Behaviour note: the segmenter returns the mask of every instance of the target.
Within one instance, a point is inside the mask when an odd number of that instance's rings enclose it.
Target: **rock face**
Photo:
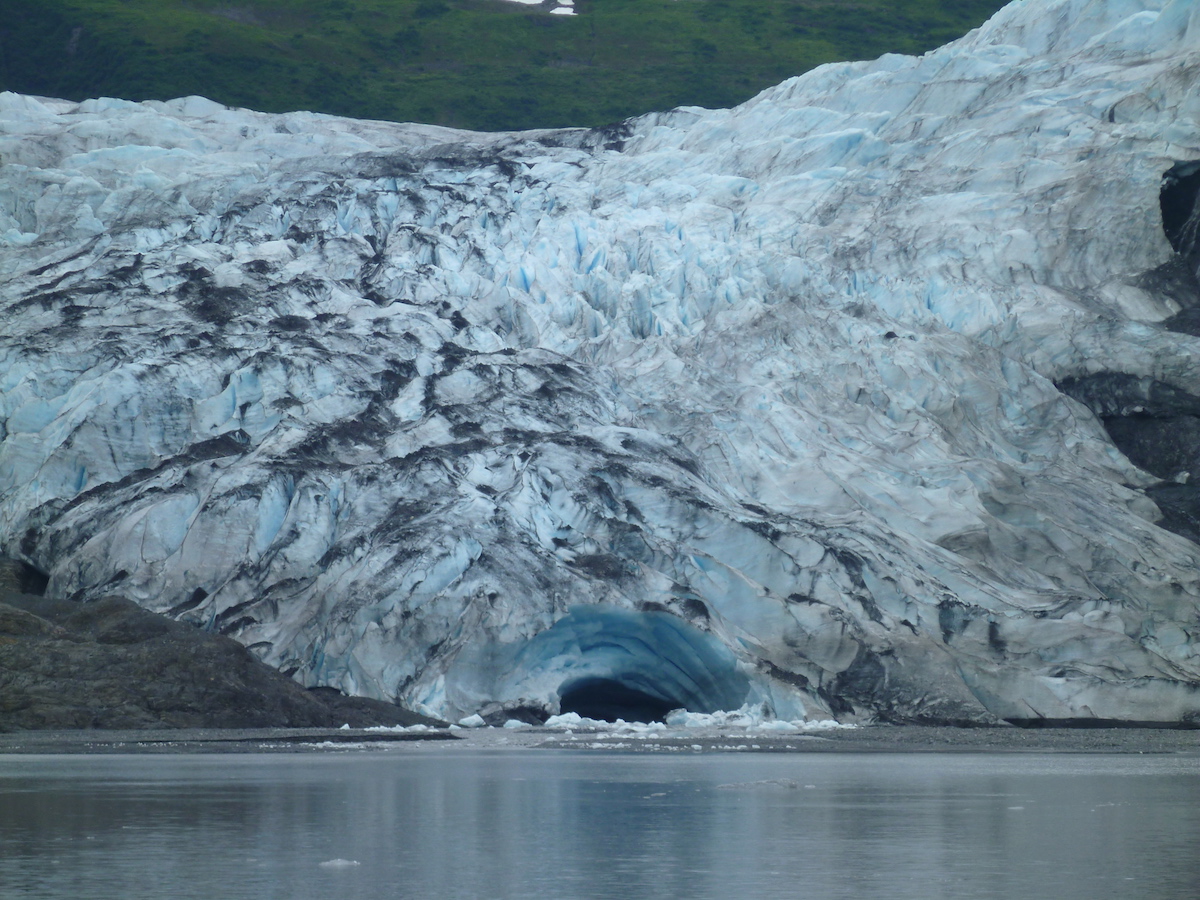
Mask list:
[[[0,591],[0,732],[39,729],[186,727],[216,728],[405,725],[432,721],[386,702],[350,697],[328,689],[307,690],[254,658],[246,649],[234,641],[149,612],[120,597],[109,597],[87,604]]]
[[[604,130],[485,135],[303,115],[265,116],[193,99],[139,104],[0,96],[0,292],[0,543],[49,576],[49,596],[86,601],[115,594],[231,637],[294,678],[453,717],[479,712],[539,718],[562,707],[711,710],[764,701],[781,715],[948,722],[1113,720],[1187,724],[1200,721],[1200,585],[1195,472],[1200,401],[1197,193],[1200,168],[1200,6],[1191,0],[1028,0],[938,52],[820,68],[730,110],[677,109]]]

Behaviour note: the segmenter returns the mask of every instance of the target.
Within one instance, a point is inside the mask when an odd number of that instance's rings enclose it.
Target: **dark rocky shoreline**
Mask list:
[[[318,728],[443,724],[390,703],[346,695],[331,689],[308,690],[258,660],[237,641],[147,611],[128,600],[115,596],[85,604],[36,596],[0,585],[0,733],[83,729],[278,728]]]

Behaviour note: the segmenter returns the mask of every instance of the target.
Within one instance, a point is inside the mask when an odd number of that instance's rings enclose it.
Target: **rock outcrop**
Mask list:
[[[110,597],[84,604],[2,591],[0,595],[0,731],[87,729],[321,727],[436,724],[431,720],[382,701],[344,695],[332,689],[308,690],[261,662],[237,642],[149,612],[122,598]]]

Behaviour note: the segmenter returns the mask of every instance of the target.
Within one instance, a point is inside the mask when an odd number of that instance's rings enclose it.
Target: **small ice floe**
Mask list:
[[[784,720],[771,720],[757,723],[752,727],[759,731],[768,732],[795,733],[800,731],[801,727],[796,723]]]
[[[345,868],[356,867],[360,865],[359,861],[339,858],[323,861],[318,864],[320,868],[331,869],[341,869]]]
[[[801,785],[797,782],[791,779],[782,778],[747,782],[718,784],[716,788],[725,790],[736,789],[747,789],[761,787],[780,787],[791,790],[800,789]],[[804,785],[803,788],[811,788],[816,787],[813,785]]]
[[[469,728],[477,728],[486,726],[485,720],[478,714],[474,714],[459,720],[457,724],[462,727]]]
[[[697,713],[682,709],[673,710],[665,716],[667,725],[675,728],[728,730],[739,729],[770,732],[791,733],[832,730],[858,727],[830,720],[818,720],[814,721],[777,719],[759,704],[748,704],[738,709],[710,713]]]
[[[860,726],[852,723],[843,723],[830,719],[824,720],[815,720],[792,723],[798,725],[802,731],[808,731],[835,730],[842,729],[855,729]]]
[[[599,720],[581,716],[573,711],[563,714],[552,716],[543,723],[543,727],[554,729],[565,729],[569,731],[576,729],[610,732],[626,735],[645,735],[666,731],[666,726],[661,722],[627,722],[623,719],[619,718],[614,721]]]
[[[667,714],[664,722],[627,722],[621,719],[610,721],[591,719],[572,712],[552,716],[543,724],[545,728],[613,734],[644,740],[700,731],[714,732],[723,736],[735,733],[766,733],[763,735],[803,735],[807,733],[854,727],[831,720],[810,721],[778,719],[761,704],[749,704],[739,709],[704,713],[691,712],[684,709],[676,709]],[[723,749],[748,749],[744,744]]]
[[[407,726],[400,725],[392,726],[372,726],[364,728],[363,731],[368,732],[391,733],[410,733],[408,734],[435,732],[439,730],[435,727],[422,723],[419,723]]]

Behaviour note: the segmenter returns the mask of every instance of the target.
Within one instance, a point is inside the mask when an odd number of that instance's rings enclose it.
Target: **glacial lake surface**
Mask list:
[[[552,751],[440,752],[431,749],[314,753],[100,756],[0,756],[0,897],[46,900],[170,900],[458,898],[623,898],[823,898],[1087,900],[1194,900],[1200,887],[1200,758],[1193,756],[1038,754],[683,754],[670,756]]]

